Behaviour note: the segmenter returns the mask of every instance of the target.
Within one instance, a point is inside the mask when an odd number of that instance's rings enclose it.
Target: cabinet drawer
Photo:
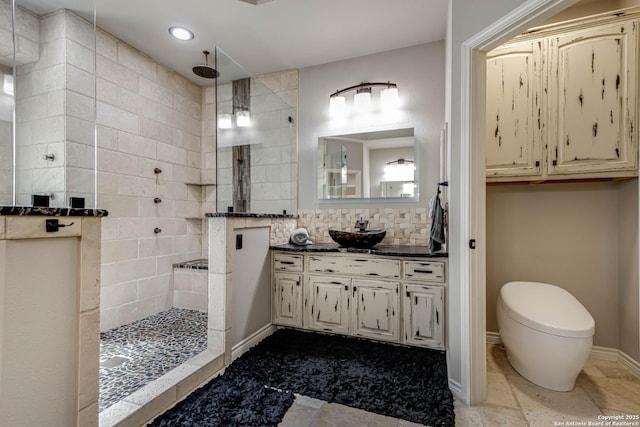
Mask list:
[[[275,253],[273,260],[273,269],[280,271],[288,271],[303,272],[303,255],[297,255],[281,253]]]
[[[443,262],[438,262],[404,261],[404,278],[436,282],[445,282],[445,270]]]
[[[400,261],[396,260],[360,257],[339,257],[321,256],[323,257],[309,256],[309,271],[317,273],[330,273],[376,277],[400,278]]]

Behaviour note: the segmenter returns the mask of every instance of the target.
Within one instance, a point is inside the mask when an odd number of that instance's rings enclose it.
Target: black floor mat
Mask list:
[[[190,396],[186,405],[180,404],[157,420],[152,426],[255,425],[259,426],[276,425],[294,400],[290,393],[273,390],[278,389],[293,392],[323,400],[342,404],[371,412],[432,426],[454,426],[453,398],[448,386],[445,352],[398,346],[345,337],[284,329],[276,332],[231,364],[224,374]],[[224,402],[218,403],[207,397],[208,403],[202,400],[194,401],[194,395],[212,387],[222,388],[222,392],[215,392],[215,396],[222,395]],[[217,417],[202,424],[189,424],[186,420],[208,415]],[[239,396],[229,398],[231,387],[248,387],[235,393]],[[230,416],[218,413],[231,411],[228,400],[237,408]],[[236,384],[224,384],[226,376]],[[216,424],[222,418],[231,422]],[[162,421],[170,415],[174,421]],[[195,411],[197,415],[181,413]],[[278,418],[274,414],[278,411],[282,411]],[[274,405],[267,408],[263,405]]]

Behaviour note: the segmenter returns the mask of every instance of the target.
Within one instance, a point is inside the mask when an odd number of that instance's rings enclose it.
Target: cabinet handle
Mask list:
[[[300,282],[298,279],[296,282],[296,286],[300,286]]]
[[[439,313],[436,309],[436,322],[439,326]]]
[[[279,263],[283,264],[292,265],[295,263],[292,261],[279,261]]]
[[[556,166],[557,164],[557,160],[553,160],[552,163],[553,166]]]
[[[334,284],[341,285],[342,283],[337,281],[333,281],[329,283]]]
[[[414,273],[424,273],[431,274],[434,272],[431,270],[424,270],[416,269],[415,268]]]
[[[345,291],[348,291],[348,285],[343,286],[345,287]]]

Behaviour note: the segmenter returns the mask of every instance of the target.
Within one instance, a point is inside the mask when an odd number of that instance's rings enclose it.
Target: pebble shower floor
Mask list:
[[[101,333],[100,356],[100,375],[99,408],[100,412],[183,363],[190,358],[205,350],[207,345],[207,313],[194,310],[174,308],[168,310],[135,322],[112,329]]]

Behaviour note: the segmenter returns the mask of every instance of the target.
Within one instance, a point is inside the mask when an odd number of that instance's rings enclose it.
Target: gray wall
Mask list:
[[[438,179],[440,133],[444,123],[444,85],[445,59],[444,42],[440,41],[307,68],[300,69],[299,116],[299,208],[306,209],[336,206],[336,202],[317,202],[317,177],[316,162],[318,137],[364,131],[409,127],[415,128],[415,136],[420,151],[420,203],[425,204],[431,196]],[[367,120],[338,121],[329,117],[329,95],[335,91],[365,81],[389,81],[397,83],[402,104],[400,111],[391,119],[377,116]],[[350,200],[347,204],[338,202],[340,207],[380,207],[384,202],[357,202]],[[409,206],[408,201],[401,204],[394,200],[393,207]],[[347,103],[352,102],[352,92],[347,95]],[[372,99],[378,97],[374,92]]]
[[[630,180],[619,183],[618,188],[618,237],[619,273],[618,307],[619,337],[619,344],[618,348],[637,361],[640,361],[640,323],[639,314],[640,310],[638,266],[638,180]]]
[[[501,286],[510,281],[519,280],[551,283],[567,290],[583,304],[595,319],[596,329],[594,339],[594,345],[617,348],[619,341],[619,283],[619,235],[628,233],[637,237],[637,218],[632,209],[620,210],[618,203],[629,204],[629,200],[619,197],[618,184],[606,183],[578,183],[529,186],[487,187],[487,330],[497,332],[495,304]],[[628,275],[637,270],[637,259],[621,253],[620,260],[627,267]]]

